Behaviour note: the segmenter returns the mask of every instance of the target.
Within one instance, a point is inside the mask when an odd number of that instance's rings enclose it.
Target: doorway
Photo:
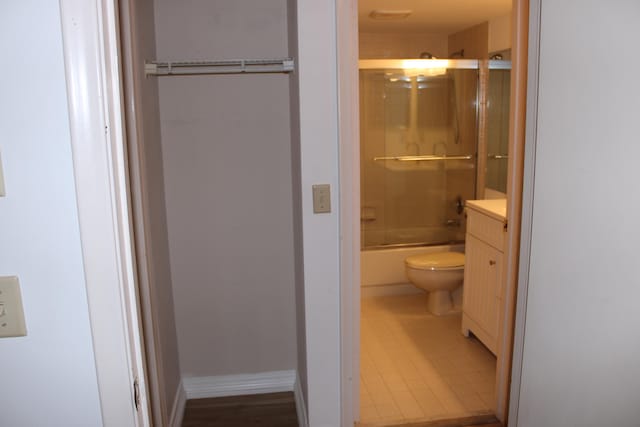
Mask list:
[[[506,408],[508,400],[508,383],[509,379],[512,335],[512,327],[514,311],[513,304],[519,233],[520,191],[521,170],[518,165],[518,159],[521,155],[521,129],[513,124],[514,118],[510,118],[511,123],[509,148],[511,153],[514,144],[518,144],[509,161],[509,173],[512,178],[510,182],[506,185],[509,196],[509,209],[508,220],[510,228],[508,242],[510,253],[502,273],[507,280],[505,291],[505,303],[499,315],[502,332],[499,344],[500,349],[498,360],[494,359],[494,372],[491,378],[495,379],[492,390],[484,388],[485,398],[491,393],[493,397],[490,404],[485,405],[485,409],[490,409],[489,413],[495,413],[502,422],[506,420]],[[520,75],[515,75],[516,83],[510,87],[513,95],[514,85],[519,92],[515,93],[514,101],[520,106],[524,106],[524,87],[522,70],[526,69],[526,39],[525,35],[527,18],[526,11],[527,4],[515,1],[513,15],[524,28],[513,32],[514,48],[517,47],[520,51],[515,61],[520,69]],[[387,299],[386,303],[376,304],[379,310],[381,305],[387,305],[387,313],[405,305],[411,314],[418,307],[411,295],[394,295],[382,297],[381,301]],[[358,386],[354,384],[354,400],[356,413],[368,405],[371,410],[372,398],[360,390]],[[361,369],[354,369],[355,372],[362,372],[370,368],[371,360],[365,361],[365,350],[363,346],[362,351],[362,357],[352,363],[356,368],[361,362]],[[401,383],[393,386],[400,388],[402,392],[411,394],[411,390],[407,390],[407,379],[400,375]],[[388,422],[406,421],[420,419],[438,419],[438,416],[429,418],[407,417],[395,420],[388,416]],[[364,205],[359,207],[357,222],[353,226],[359,228]],[[378,48],[385,42],[383,37],[375,39],[378,43]],[[362,421],[367,421],[367,415],[362,411],[359,416]],[[511,115],[522,114],[523,111],[512,111]],[[402,409],[396,406],[395,413],[402,413]],[[363,300],[364,313],[367,309],[367,303]],[[452,385],[445,381],[440,385],[448,386]],[[363,325],[362,335],[368,334]],[[353,343],[354,348],[358,349],[359,343]],[[354,292],[355,298],[359,298],[359,292]],[[409,304],[397,302],[403,299]],[[364,400],[358,404],[358,396]],[[377,421],[380,422],[384,416],[380,416]],[[353,321],[359,324],[360,318]],[[388,390],[390,388],[389,384],[385,384]],[[465,415],[459,412],[454,415]],[[420,408],[425,416],[424,408]],[[440,420],[447,417],[439,416]],[[457,52],[447,52],[446,55]],[[359,306],[358,302],[352,306]],[[466,394],[462,390],[459,394]],[[421,411],[414,411],[419,415]],[[452,330],[458,329],[453,326]]]

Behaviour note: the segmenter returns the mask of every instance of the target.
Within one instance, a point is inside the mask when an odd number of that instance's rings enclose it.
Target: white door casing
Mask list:
[[[85,275],[103,423],[105,427],[150,426],[135,280],[135,262],[133,254],[123,133],[119,68],[117,16],[115,2],[107,0],[89,2],[81,0],[60,0],[63,40],[74,169]],[[139,411],[134,406],[134,378],[138,382]]]

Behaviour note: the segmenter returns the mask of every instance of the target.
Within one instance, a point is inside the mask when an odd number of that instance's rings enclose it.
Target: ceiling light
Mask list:
[[[405,19],[412,14],[412,10],[373,10],[369,15],[370,18],[378,20],[396,20]]]

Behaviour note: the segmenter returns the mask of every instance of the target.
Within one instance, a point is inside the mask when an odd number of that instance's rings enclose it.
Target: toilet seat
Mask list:
[[[455,252],[438,252],[440,253],[435,253],[416,255],[405,258],[405,265],[410,268],[422,270],[448,270],[464,268],[465,260],[465,256],[463,253]]]

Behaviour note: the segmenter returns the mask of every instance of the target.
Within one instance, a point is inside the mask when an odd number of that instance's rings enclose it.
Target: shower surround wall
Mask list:
[[[296,318],[290,116],[289,76],[283,74],[167,77],[159,78],[161,128],[170,258],[181,373],[184,378],[290,370],[296,369]],[[164,60],[288,57],[287,0],[269,0],[257,2],[240,2],[233,0],[176,2],[168,0],[159,0],[155,2],[157,57]]]

